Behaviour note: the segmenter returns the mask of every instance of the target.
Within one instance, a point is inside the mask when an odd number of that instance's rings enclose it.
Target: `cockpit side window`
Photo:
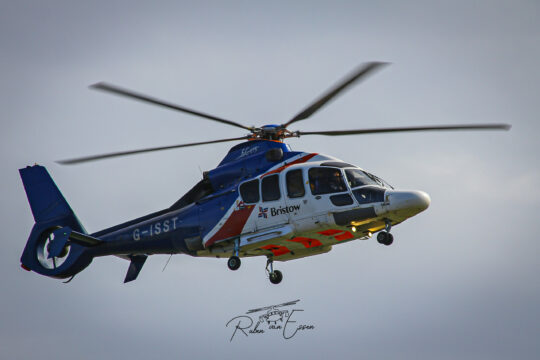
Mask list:
[[[316,195],[332,193],[348,191],[346,186],[340,169],[332,168],[315,167],[310,169],[308,173],[309,177],[309,181],[312,194]]]
[[[263,202],[279,200],[281,196],[279,186],[279,174],[268,176],[263,178],[261,186]]]
[[[259,181],[260,180],[257,179],[250,181],[244,183],[240,185],[240,192],[242,199],[244,203],[256,203],[258,202],[260,198],[259,193]]]
[[[348,183],[351,188],[367,185],[382,185],[363,171],[359,169],[346,169],[345,171]]]
[[[286,177],[287,188],[288,198],[297,198],[305,196],[305,187],[304,189],[302,170],[298,169],[287,172]]]

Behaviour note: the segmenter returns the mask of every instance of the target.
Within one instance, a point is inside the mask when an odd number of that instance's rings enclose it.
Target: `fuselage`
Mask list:
[[[357,239],[367,239],[375,232],[400,223],[427,208],[430,202],[429,195],[420,191],[399,191],[394,189],[383,180],[357,167],[330,156],[312,153],[293,152],[283,143],[259,140],[241,144],[233,148],[217,168],[206,174],[205,178],[182,199],[170,208],[94,234],[106,242],[105,246],[95,247],[93,256],[127,254],[185,253],[195,256],[228,257],[233,253],[235,241],[239,246],[239,256],[265,256],[284,261],[329,251],[333,245]]]

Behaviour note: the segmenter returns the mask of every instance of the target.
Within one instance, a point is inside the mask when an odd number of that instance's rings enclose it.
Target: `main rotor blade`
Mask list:
[[[452,125],[417,127],[407,127],[385,128],[362,129],[354,130],[321,131],[305,132],[297,131],[298,136],[309,135],[314,135],[337,136],[348,135],[369,134],[378,133],[401,132],[430,131],[464,130],[509,130],[512,126],[507,124],[474,124],[468,125]]]
[[[242,140],[246,140],[250,137],[247,136],[234,138],[224,139],[209,141],[192,143],[176,145],[159,147],[127,151],[117,152],[99,155],[83,157],[71,159],[57,161],[57,163],[65,165],[69,165],[99,160],[110,158],[143,153],[157,151],[179,148],[186,147],[217,143],[232,141]]]
[[[180,111],[201,117],[226,124],[241,128],[250,131],[254,129],[232,121],[228,120],[194,110],[171,103],[167,102],[139,93],[110,84],[103,82],[90,85],[90,88],[96,89],[104,91],[149,103],[169,108],[175,110]]]
[[[286,123],[282,125],[285,128],[293,123],[307,118],[317,111],[333,98],[345,89],[377,69],[388,64],[381,62],[370,62],[362,65],[336,84],[307,107]]]

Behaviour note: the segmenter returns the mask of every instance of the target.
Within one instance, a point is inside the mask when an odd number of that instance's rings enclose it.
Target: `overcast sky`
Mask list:
[[[536,1],[332,1],[227,1],[156,1],[0,1],[0,138],[2,251],[0,257],[0,355],[1,359],[194,358],[322,359],[358,357],[368,359],[537,359],[540,354],[540,294],[537,223],[540,210],[539,122],[540,104],[540,3]],[[292,130],[318,130],[401,126],[504,122],[513,126],[510,132],[468,132],[376,135],[335,139],[315,136],[289,140],[293,149],[329,154],[358,165],[384,178],[396,187],[427,191],[433,200],[430,209],[394,228],[395,245],[383,247],[373,239],[336,246],[330,253],[276,265],[284,274],[284,281],[276,287],[265,278],[265,258],[246,259],[238,272],[228,271],[225,260],[174,256],[164,272],[167,256],[150,257],[136,282],[122,284],[129,263],[114,257],[97,259],[69,284],[20,270],[19,259],[34,221],[17,170],[33,163],[45,165],[88,231],[92,232],[170,206],[199,180],[203,171],[217,166],[231,145],[225,144],[176,150],[74,166],[59,166],[55,160],[100,153],[245,135],[242,130],[91,90],[87,86],[103,80],[252,126],[286,121],[359,63],[384,60],[393,64],[358,85],[306,121],[296,123]],[[274,334],[236,338],[230,343],[231,329],[224,327],[228,320],[253,308],[299,299],[300,319],[316,327],[287,341]]]

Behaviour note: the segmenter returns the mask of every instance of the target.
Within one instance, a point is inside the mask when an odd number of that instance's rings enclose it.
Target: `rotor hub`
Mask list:
[[[293,137],[299,137],[299,131],[292,132],[283,125],[277,125],[271,124],[273,125],[265,125],[259,128],[252,129],[252,137],[249,139],[266,140],[281,141],[286,138]]]

